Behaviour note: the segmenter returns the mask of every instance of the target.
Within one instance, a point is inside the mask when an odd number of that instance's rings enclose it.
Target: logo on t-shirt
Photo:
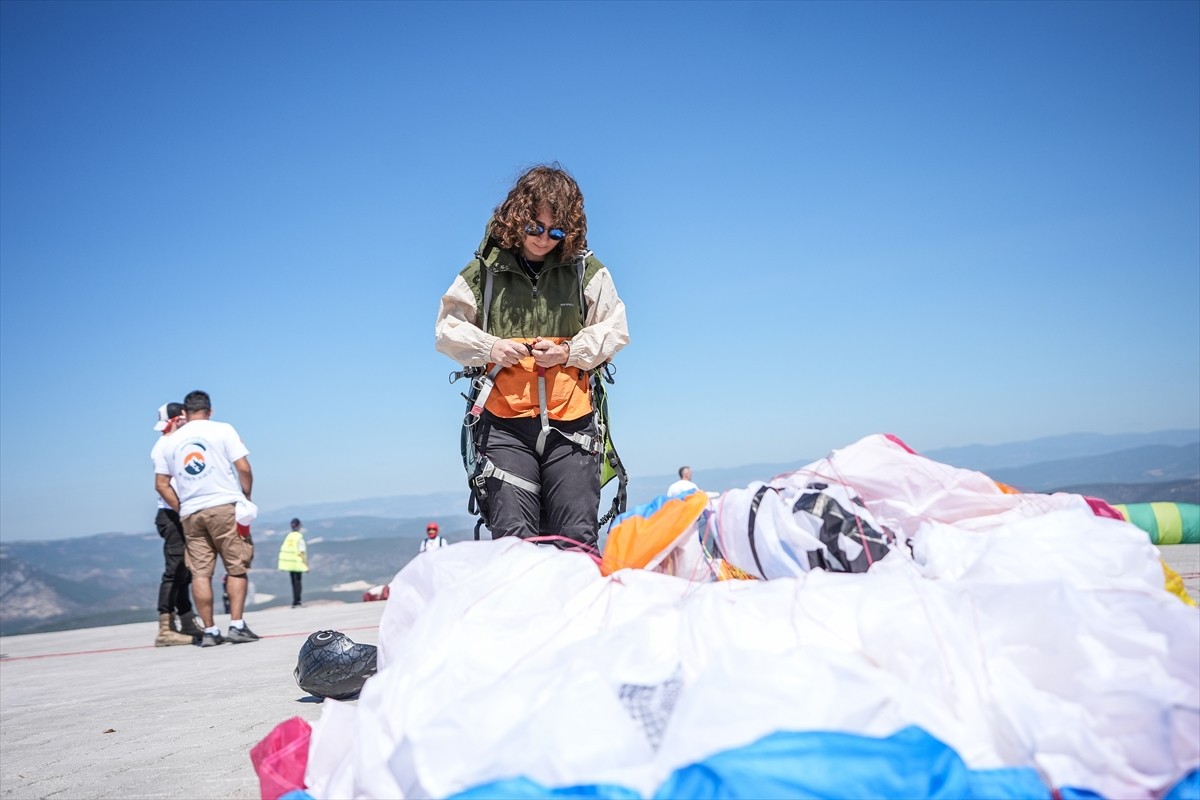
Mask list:
[[[198,441],[190,442],[184,447],[191,448],[199,448],[199,450],[194,450],[185,454],[183,461],[183,467],[184,471],[193,476],[199,475],[205,469],[206,465],[204,454],[206,448],[204,444]]]

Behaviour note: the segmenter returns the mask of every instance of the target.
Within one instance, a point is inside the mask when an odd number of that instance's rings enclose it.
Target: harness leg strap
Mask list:
[[[495,466],[490,460],[485,458],[483,462],[479,477],[485,479],[490,477],[525,490],[532,493],[540,495],[541,488],[539,484],[508,472]]]
[[[535,451],[539,457],[544,455],[545,445],[551,431],[569,440],[586,452],[595,454],[600,451],[599,442],[603,441],[603,437],[595,437],[581,432],[567,433],[552,426],[549,421],[546,400],[546,393],[545,372],[544,368],[539,368],[538,384],[539,404],[539,413],[541,425],[535,447]]]

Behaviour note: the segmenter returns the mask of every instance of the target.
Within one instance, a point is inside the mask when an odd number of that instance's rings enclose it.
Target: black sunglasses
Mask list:
[[[539,223],[534,222],[527,225],[524,230],[525,234],[529,236],[536,237],[540,236],[544,233],[548,233],[550,239],[557,241],[563,240],[567,236],[566,232],[558,228],[552,228],[548,229]]]

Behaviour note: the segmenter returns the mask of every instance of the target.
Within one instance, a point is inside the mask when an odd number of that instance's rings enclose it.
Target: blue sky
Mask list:
[[[893,432],[921,450],[1085,431],[1120,433],[1200,425],[1200,3],[1044,3],[210,3],[0,2],[0,537],[7,541],[153,529],[152,425],[156,406],[202,387],[248,445],[262,507],[458,489],[464,483],[457,442],[463,403],[445,378],[455,365],[432,348],[437,299],[471,255],[489,213],[524,166],[556,159],[577,177],[585,193],[590,245],[610,268],[628,308],[632,342],[618,357],[612,400],[616,441],[633,474],[815,458],[873,432]]]

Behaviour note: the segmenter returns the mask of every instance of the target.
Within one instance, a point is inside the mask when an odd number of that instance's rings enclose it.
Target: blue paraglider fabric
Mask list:
[[[776,732],[746,747],[727,751],[675,771],[654,793],[655,800],[684,797],[699,800],[766,800],[770,798],[928,798],[932,800],[1051,798],[1052,794],[1032,769],[970,770],[956,752],[918,727],[908,727],[885,739],[833,732]],[[630,788],[613,785],[581,785],[551,789],[523,777],[484,784],[454,795],[456,799],[593,797],[619,800],[638,797]],[[1096,795],[1076,791],[1068,796],[1079,800]]]

